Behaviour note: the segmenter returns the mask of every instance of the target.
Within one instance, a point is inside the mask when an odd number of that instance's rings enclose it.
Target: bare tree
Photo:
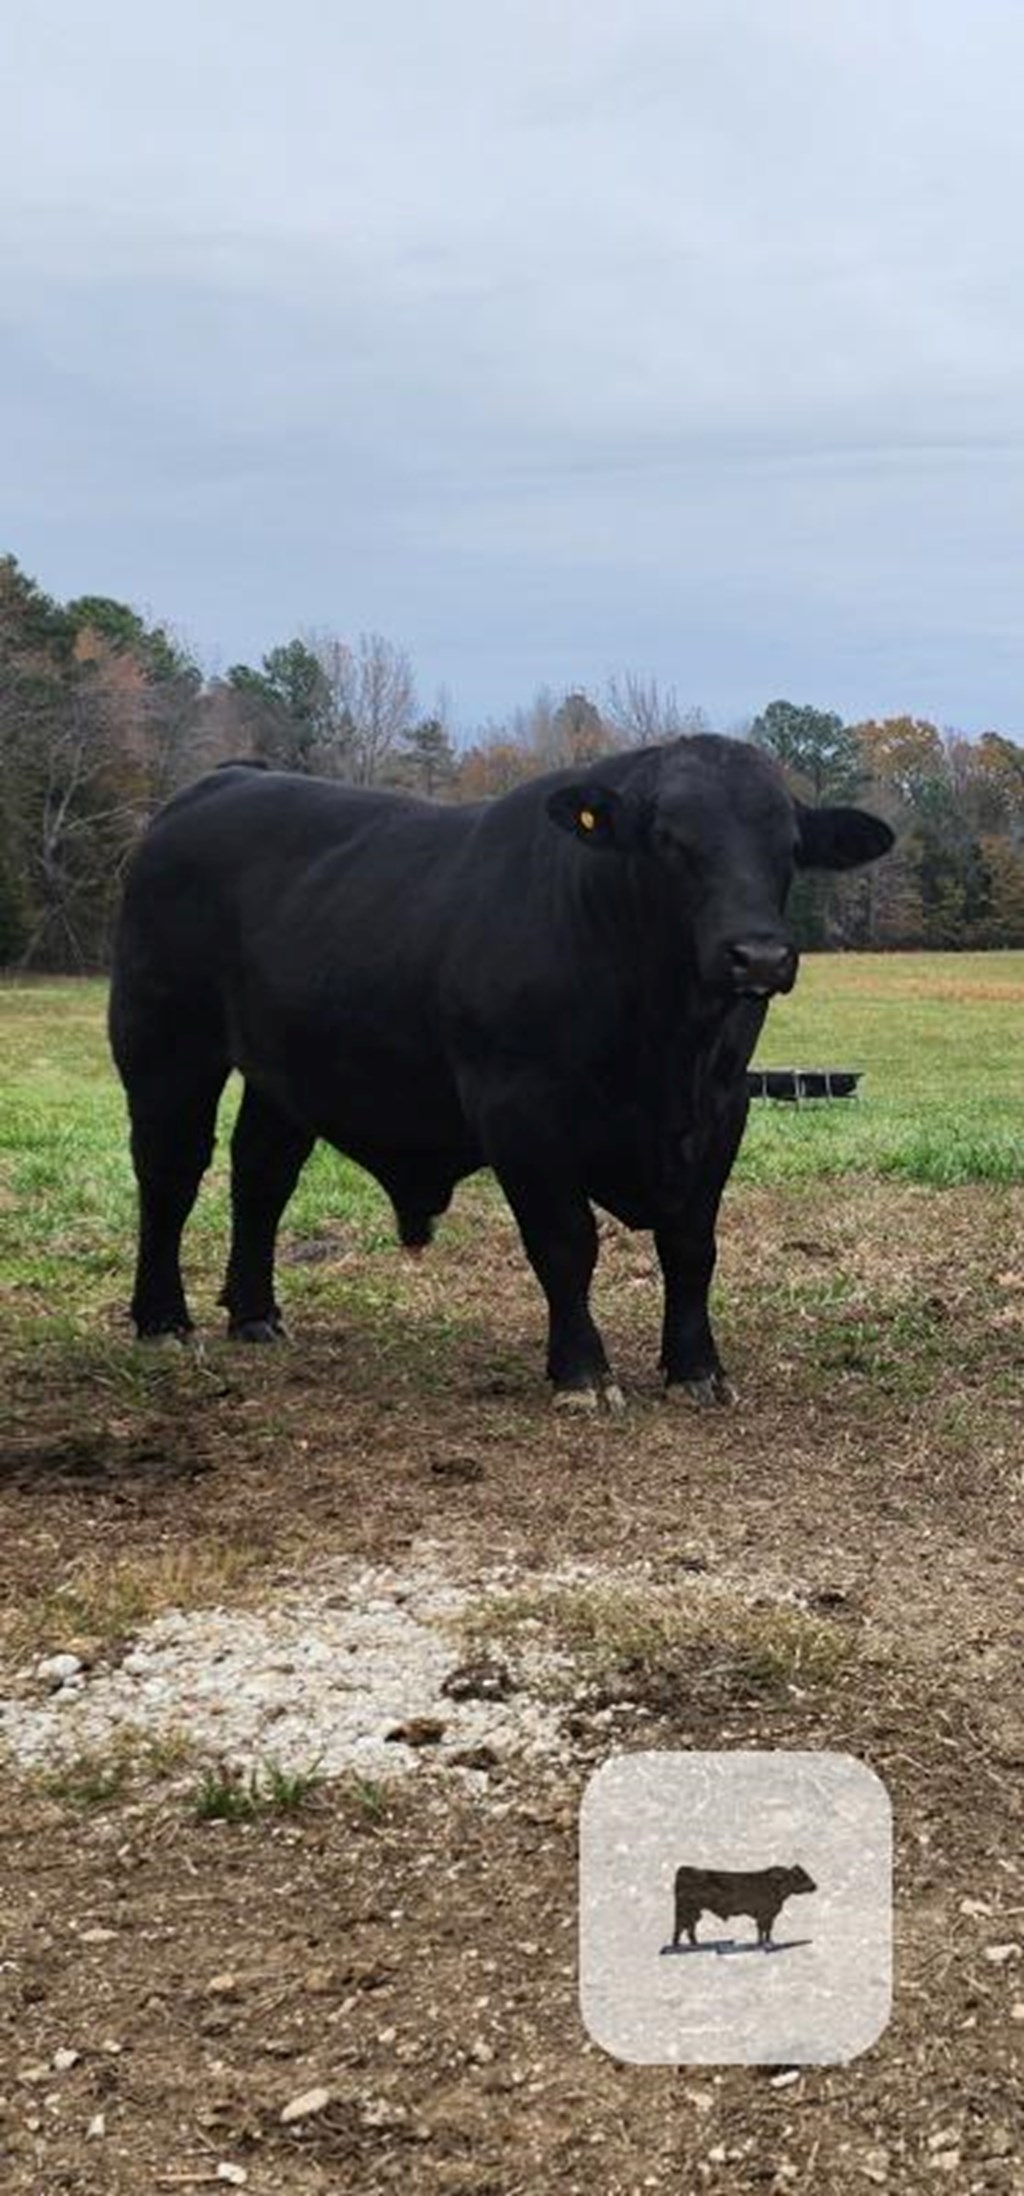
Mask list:
[[[362,632],[353,646],[333,635],[322,632],[305,637],[320,664],[329,698],[327,735],[321,734],[320,766],[363,786],[378,783],[387,773],[388,762],[413,728],[416,712],[415,679],[407,652],[376,632]]]
[[[39,961],[74,967],[90,965],[102,938],[119,872],[145,809],[144,780],[137,743],[133,683],[105,653],[80,657],[49,708],[35,716],[23,774],[28,872],[36,912],[22,957],[27,966]]]
[[[321,702],[317,715],[315,742],[312,751],[311,767],[319,773],[351,781],[364,782],[358,767],[358,739],[354,707],[357,683],[353,650],[338,636],[322,631],[303,634],[303,644],[319,668]]]
[[[530,704],[514,711],[506,728],[490,727],[487,736],[503,739],[511,746],[520,747],[534,759],[534,769],[539,770],[557,768],[562,759],[558,729],[555,723],[556,705],[550,689],[542,685],[536,692]]]
[[[157,805],[200,774],[207,765],[206,726],[200,705],[201,689],[199,678],[186,671],[147,685],[141,703],[142,724],[148,753],[151,802]]]
[[[681,706],[675,687],[661,688],[657,679],[628,671],[609,679],[605,692],[604,715],[619,739],[629,746],[640,746],[666,742],[681,736],[708,732],[710,727],[704,712],[699,706]]]
[[[552,727],[558,741],[559,761],[568,765],[582,764],[594,759],[614,746],[615,740],[598,707],[583,690],[573,689],[566,694],[555,712]]]

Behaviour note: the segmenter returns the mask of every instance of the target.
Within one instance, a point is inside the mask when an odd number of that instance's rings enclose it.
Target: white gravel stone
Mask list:
[[[283,2124],[289,2125],[318,2114],[325,2110],[330,2101],[330,2093],[326,2087],[316,2087],[291,2099],[282,2110],[280,2117]]]
[[[41,1681],[59,1687],[64,1685],[70,1680],[81,1676],[83,1669],[82,1663],[79,1657],[69,1652],[61,1652],[42,1658],[35,1664],[35,1676]]]

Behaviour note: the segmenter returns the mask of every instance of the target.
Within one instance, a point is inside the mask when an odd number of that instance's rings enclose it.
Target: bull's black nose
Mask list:
[[[743,994],[766,995],[789,990],[795,978],[797,959],[795,949],[786,941],[769,937],[733,941],[728,949],[730,973],[735,989]]]

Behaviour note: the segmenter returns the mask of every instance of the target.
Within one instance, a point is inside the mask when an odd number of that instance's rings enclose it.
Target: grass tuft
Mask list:
[[[107,1751],[96,1749],[86,1750],[55,1768],[39,1774],[38,1786],[45,1796],[77,1809],[86,1810],[102,1807],[123,1796],[132,1774],[133,1762],[131,1749],[119,1743]]]
[[[196,1745],[187,1732],[174,1726],[157,1735],[125,1723],[105,1747],[92,1747],[37,1773],[33,1781],[44,1796],[80,1810],[99,1808],[125,1797],[129,1789],[145,1783],[166,1783],[195,1762]]]
[[[289,1771],[272,1761],[247,1771],[228,1764],[207,1766],[192,1795],[192,1811],[198,1821],[248,1822],[272,1814],[296,1815],[304,1811],[324,1781],[316,1761],[304,1770]]]
[[[346,1780],[345,1789],[346,1795],[360,1815],[371,1825],[381,1824],[391,1811],[392,1799],[385,1786],[376,1781],[354,1775]]]

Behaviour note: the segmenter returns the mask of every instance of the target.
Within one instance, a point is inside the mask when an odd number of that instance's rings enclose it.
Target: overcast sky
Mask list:
[[[779,694],[859,714],[912,709],[967,728],[1024,729],[1024,8],[1012,0],[454,0],[166,0],[29,0],[4,12],[0,149],[0,541],[54,594],[115,593],[167,620],[216,669],[306,627],[377,628],[410,648],[426,703],[443,682],[464,729],[548,684],[596,687],[625,667],[656,674],[723,725]]]

